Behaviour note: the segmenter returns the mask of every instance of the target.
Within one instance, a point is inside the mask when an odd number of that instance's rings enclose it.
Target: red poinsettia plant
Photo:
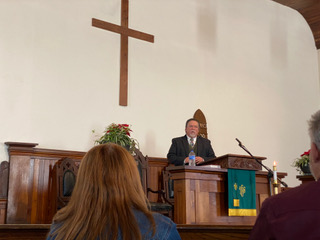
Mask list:
[[[104,135],[100,137],[100,139],[95,141],[98,144],[102,144],[110,142],[115,143],[125,148],[133,154],[134,150],[138,148],[138,144],[137,140],[131,137],[130,132],[133,132],[128,124],[117,124],[113,123],[108,126],[104,132]]]
[[[301,168],[305,167],[309,165],[310,158],[309,154],[310,156],[310,150],[307,151],[300,155],[300,158],[298,158],[293,162],[293,166],[296,167],[297,171],[300,171],[298,172],[302,173]]]

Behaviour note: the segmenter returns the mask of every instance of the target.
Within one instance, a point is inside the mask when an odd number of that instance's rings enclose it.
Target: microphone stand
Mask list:
[[[271,169],[264,165],[264,164],[251,154],[249,150],[243,145],[242,144],[240,140],[236,138],[236,140],[239,144],[239,148],[240,147],[245,151],[259,164],[264,168],[267,170],[268,174],[269,175],[267,175],[270,188],[270,193],[272,196],[272,188],[271,179],[273,175],[273,171]],[[279,178],[277,178],[278,182],[284,186],[284,187],[288,187],[288,185]]]

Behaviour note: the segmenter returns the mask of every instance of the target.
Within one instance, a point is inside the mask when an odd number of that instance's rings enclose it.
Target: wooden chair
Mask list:
[[[165,197],[173,206],[174,204],[174,180],[172,179],[172,175],[168,170],[164,170],[163,173],[163,185]]]
[[[144,192],[147,193],[147,173],[148,165],[147,160],[143,155],[140,150],[137,149],[134,151],[135,153],[134,159],[136,160],[137,166],[141,180],[141,182]]]
[[[164,203],[171,206],[162,206],[166,208],[162,210],[163,212],[168,213],[164,215],[166,215],[172,219],[173,221],[174,203],[174,180],[172,179],[172,175],[169,171],[165,170],[163,170],[161,175],[162,181],[162,189],[164,190],[152,191],[149,187],[148,190],[153,193],[158,193],[161,197],[160,202]]]
[[[167,216],[171,218],[172,220],[173,216],[173,205],[167,200],[165,196],[165,192],[161,189],[157,190],[152,190],[152,189],[148,187],[149,172],[148,171],[148,159],[138,150],[136,150],[135,153],[135,157],[134,157],[137,163],[138,170],[141,178],[141,182],[145,193],[148,197],[148,193],[150,192],[158,194],[158,201],[156,202],[150,202],[150,210],[154,212],[158,212]]]
[[[56,167],[56,171],[57,193],[57,209],[60,209],[68,204],[76,181],[77,171],[78,173],[78,168],[73,160],[69,158],[62,158],[57,162],[55,166]]]

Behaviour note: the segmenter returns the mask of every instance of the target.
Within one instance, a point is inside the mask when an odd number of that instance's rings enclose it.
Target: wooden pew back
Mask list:
[[[8,161],[2,161],[0,165],[0,224],[4,224],[6,221],[6,210],[7,206],[8,188],[8,183],[9,169],[9,165]]]

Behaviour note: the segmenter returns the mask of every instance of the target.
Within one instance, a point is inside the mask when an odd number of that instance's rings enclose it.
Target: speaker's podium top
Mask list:
[[[199,166],[208,165],[220,165],[222,169],[223,168],[246,169],[244,170],[262,170],[262,166],[254,159],[250,156],[233,154],[225,154],[227,155],[220,156],[216,158],[209,160],[199,164]],[[260,162],[266,159],[266,157],[255,156],[256,159]]]

